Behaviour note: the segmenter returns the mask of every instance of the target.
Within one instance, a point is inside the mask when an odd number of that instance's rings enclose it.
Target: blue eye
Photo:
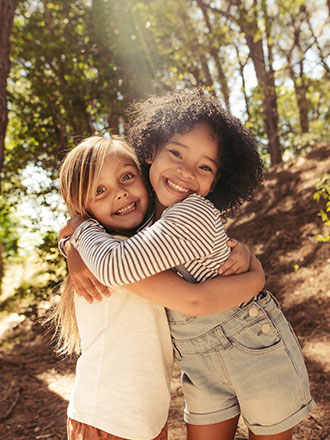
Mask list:
[[[129,173],[130,174],[125,174],[122,178],[123,181],[127,181],[132,179],[134,177],[133,174]]]
[[[99,195],[103,193],[104,191],[105,193],[105,188],[100,186],[98,187],[97,187],[96,191],[96,195]]]

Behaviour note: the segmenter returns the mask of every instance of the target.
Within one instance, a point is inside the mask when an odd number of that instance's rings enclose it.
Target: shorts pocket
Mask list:
[[[196,320],[196,316],[188,315],[168,309],[166,309],[167,318],[170,325],[182,325],[191,324],[192,322]]]
[[[227,338],[231,343],[235,347],[242,350],[261,354],[276,349],[282,345],[282,339],[280,334],[267,316],[265,316],[251,323],[236,333]]]

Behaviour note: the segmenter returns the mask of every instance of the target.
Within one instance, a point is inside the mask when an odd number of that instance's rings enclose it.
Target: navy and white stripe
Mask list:
[[[211,202],[194,193],[181,202],[166,209],[160,219],[151,226],[144,229],[125,241],[121,241],[105,232],[104,228],[95,220],[87,220],[76,230],[72,241],[86,264],[100,282],[106,285],[114,286],[132,283],[173,267],[183,265],[198,283],[217,276],[218,269],[229,256],[230,251],[226,243],[228,239],[223,227],[220,213]]]

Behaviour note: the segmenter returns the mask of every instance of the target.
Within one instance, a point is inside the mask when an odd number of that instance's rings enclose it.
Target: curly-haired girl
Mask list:
[[[224,111],[214,97],[199,90],[170,93],[162,97],[151,98],[143,103],[135,105],[128,129],[128,139],[140,158],[155,194],[156,223],[121,244],[112,238],[93,220],[86,220],[75,232],[73,242],[86,263],[99,280],[106,285],[129,284],[172,267],[189,281],[199,283],[216,276],[218,267],[226,260],[229,252],[225,245],[227,238],[223,228],[220,211],[229,211],[251,197],[262,178],[262,167],[253,137],[238,120]],[[239,415],[242,415],[249,429],[249,439],[291,440],[294,426],[305,417],[314,405],[309,390],[307,373],[299,345],[275,298],[268,291],[262,291],[253,298],[229,310],[204,316],[189,316],[171,310],[167,312],[176,359],[182,371],[182,381],[186,404],[184,416],[187,423],[187,439],[230,440],[234,438]],[[75,227],[84,219],[74,222]]]
[[[160,97],[156,96],[139,103],[133,103],[129,109],[130,118],[127,127],[127,141],[135,149],[146,177],[149,178],[150,159],[153,155],[155,150],[165,145],[174,134],[189,133],[196,124],[205,121],[212,129],[211,135],[218,141],[218,165],[213,188],[206,197],[221,211],[231,210],[246,200],[250,200],[256,188],[261,184],[263,177],[263,164],[256,149],[255,138],[242,124],[240,120],[227,113],[220,105],[216,98],[198,89],[192,91],[177,91]]]

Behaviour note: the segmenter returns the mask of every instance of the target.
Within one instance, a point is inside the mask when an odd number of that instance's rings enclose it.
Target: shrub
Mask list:
[[[330,226],[330,220],[329,216],[330,208],[330,174],[326,173],[316,182],[316,191],[312,198],[318,202],[321,200],[325,200],[325,207],[319,211],[318,216],[320,216],[322,220],[326,226]],[[323,242],[330,242],[330,234],[326,233],[325,235],[317,235],[317,240]]]

